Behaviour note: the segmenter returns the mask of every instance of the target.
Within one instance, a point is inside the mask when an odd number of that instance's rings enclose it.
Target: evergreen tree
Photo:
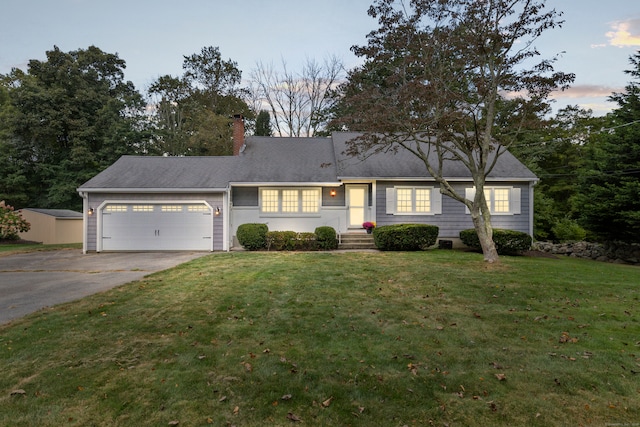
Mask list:
[[[265,110],[261,110],[256,119],[255,130],[255,136],[272,136],[272,131],[269,112]]]
[[[582,224],[602,239],[607,241],[640,242],[640,51],[630,58],[633,68],[624,72],[634,79],[627,85],[624,93],[614,93],[609,99],[618,104],[618,108],[609,114],[609,128],[595,136],[587,145],[588,171],[582,178],[579,201]]]

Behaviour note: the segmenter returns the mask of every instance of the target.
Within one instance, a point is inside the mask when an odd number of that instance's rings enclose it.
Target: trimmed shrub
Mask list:
[[[393,251],[412,251],[425,250],[434,245],[437,239],[439,231],[438,227],[433,225],[419,224],[399,224],[395,225],[391,225],[376,227],[373,232],[374,241],[376,245],[380,250]]]
[[[502,229],[493,229],[493,240],[499,255],[514,255],[530,249],[532,242],[531,236],[526,233],[518,231]],[[468,229],[460,232],[459,236],[462,242],[466,245],[474,249],[481,250],[481,246],[475,229]]]
[[[295,250],[308,251],[317,249],[316,237],[315,233],[308,232],[280,231],[271,231],[266,234],[267,250],[284,251],[291,251]]]
[[[266,237],[268,231],[268,227],[266,224],[254,223],[247,223],[239,226],[236,233],[236,236],[240,244],[246,249],[251,251],[265,249],[267,244]]]
[[[277,251],[288,250],[295,250],[295,241],[297,237],[297,233],[293,231],[269,231],[266,235],[266,244],[267,250],[273,250]]]
[[[295,243],[295,250],[309,251],[318,250],[318,244],[316,234],[312,232],[302,232],[297,234],[297,237]]]
[[[575,241],[581,241],[585,240],[587,234],[585,230],[574,220],[568,218],[564,218],[556,222],[556,224],[552,227],[552,231],[557,241],[562,243],[566,242]]]
[[[329,226],[322,226],[315,229],[316,240],[319,249],[324,250],[332,250],[338,248],[338,241],[336,232],[334,228]]]

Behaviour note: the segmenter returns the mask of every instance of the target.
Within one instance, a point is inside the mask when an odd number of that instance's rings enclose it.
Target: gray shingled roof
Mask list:
[[[368,156],[353,157],[346,154],[347,142],[357,137],[360,133],[348,132],[333,133],[333,141],[338,167],[338,177],[342,179],[356,177],[387,178],[424,178],[430,176],[423,162],[407,150],[400,149],[395,152],[372,154]],[[506,152],[501,155],[496,165],[489,175],[489,178],[500,179],[519,179],[533,180],[537,177],[510,153]],[[471,178],[471,172],[460,162],[448,161],[443,164],[443,176],[448,179]],[[432,164],[437,164],[434,153]]]
[[[30,208],[24,208],[21,210],[26,210],[58,218],[63,219],[74,219],[78,218],[82,219],[83,216],[81,212],[74,211],[65,209],[52,209]]]
[[[272,182],[277,183],[298,182],[302,183],[321,182],[337,182],[336,175],[336,162],[331,138],[287,138],[257,137],[247,137],[246,148],[239,156],[242,167],[242,173],[236,173],[230,181],[235,182]]]
[[[429,176],[423,163],[409,152],[400,149],[397,153],[377,154],[364,159],[345,155],[347,141],[357,136],[357,133],[339,132],[333,134],[331,138],[295,138],[247,137],[245,148],[239,156],[177,157],[138,156],[123,156],[111,166],[81,186],[78,191],[115,190],[156,190],[173,191],[207,189],[224,189],[231,183],[334,183],[343,178],[424,178]],[[502,155],[489,178],[500,179],[535,180],[535,175],[508,152]],[[460,162],[447,162],[444,172],[446,178],[470,178],[470,173]]]
[[[237,167],[240,158],[231,156],[185,157],[132,156],[123,156],[108,168],[81,186],[79,190],[104,189],[198,189],[225,188],[229,181],[229,177]]]

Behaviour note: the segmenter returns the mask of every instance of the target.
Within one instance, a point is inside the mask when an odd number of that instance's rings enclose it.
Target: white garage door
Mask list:
[[[184,204],[114,203],[104,205],[101,213],[102,223],[102,250],[108,251],[127,250],[212,250],[212,243],[213,225],[211,208],[205,204],[201,203]]]

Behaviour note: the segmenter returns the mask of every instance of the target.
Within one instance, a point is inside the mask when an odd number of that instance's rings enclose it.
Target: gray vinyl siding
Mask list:
[[[89,193],[88,198],[88,206],[96,211],[99,206],[106,200],[117,200],[136,201],[141,200],[153,202],[160,202],[165,200],[186,202],[194,200],[203,200],[209,203],[213,208],[220,207],[221,214],[213,217],[213,250],[223,250],[223,236],[224,220],[223,197],[223,193],[193,193],[185,194],[163,193]],[[87,217],[87,251],[95,251],[97,247],[97,211],[96,214]]]
[[[345,186],[337,186],[335,187],[324,187],[322,190],[322,206],[327,207],[345,207]],[[336,195],[332,198],[330,193],[333,188],[336,192]]]
[[[377,216],[376,221],[378,226],[405,223],[421,223],[439,226],[439,238],[457,238],[461,230],[473,228],[471,217],[465,210],[465,205],[447,196],[442,195],[442,214],[436,215],[398,215],[386,214],[386,189],[395,186],[437,186],[436,182],[392,181],[377,181],[376,208]],[[515,215],[492,215],[492,225],[496,228],[510,229],[529,233],[530,191],[529,183],[513,182],[501,182],[497,183],[486,183],[487,187],[498,186],[517,187],[521,189],[521,214]],[[464,194],[466,188],[472,187],[472,183],[466,184],[460,183],[453,186],[460,194]]]
[[[259,203],[259,187],[233,187],[231,193],[232,206],[253,207],[257,207]]]

